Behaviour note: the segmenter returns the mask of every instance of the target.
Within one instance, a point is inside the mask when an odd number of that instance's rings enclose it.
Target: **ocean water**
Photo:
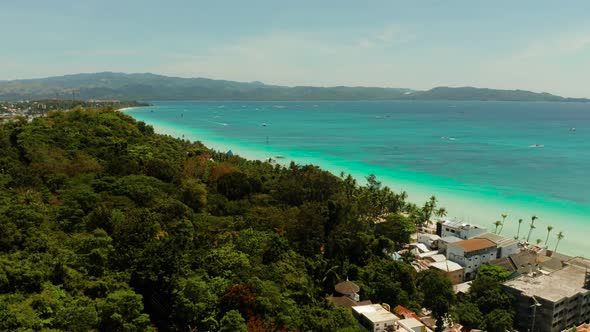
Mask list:
[[[518,218],[524,219],[519,238],[527,236],[531,215],[538,216],[530,241],[540,238],[545,242],[548,224],[554,227],[548,242],[550,250],[555,247],[557,233],[562,230],[565,236],[557,251],[578,255],[590,254],[590,190],[590,103],[404,101],[380,101],[376,102],[153,102],[154,106],[126,110],[128,114],[153,126],[158,132],[200,141],[213,148],[223,151],[231,149],[233,153],[248,158],[265,159],[276,156],[284,156],[279,161],[316,164],[337,174],[344,170],[361,180],[372,173],[395,191],[406,190],[410,201],[420,204],[433,194],[448,211],[448,217],[481,225],[493,231],[493,222],[500,219],[503,213],[509,215],[501,234],[516,236]]]

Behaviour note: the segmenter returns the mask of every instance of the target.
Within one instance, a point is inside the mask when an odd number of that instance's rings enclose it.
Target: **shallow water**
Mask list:
[[[582,103],[466,102],[435,101],[388,101],[384,102],[155,102],[153,107],[129,109],[127,113],[154,126],[157,131],[181,137],[199,140],[213,148],[232,151],[245,157],[262,159],[279,155],[301,163],[314,163],[337,173],[344,171],[360,178],[372,173],[396,191],[405,190],[410,194],[410,200],[420,203],[434,193],[449,212],[449,217],[476,223],[493,230],[492,223],[504,213],[509,215],[502,234],[515,236],[518,218],[525,219],[519,235],[526,236],[530,217],[535,213],[539,218],[530,240],[545,239],[547,225],[555,226],[549,240],[549,248],[554,249],[557,232],[563,231],[565,236],[559,245],[559,251],[582,255],[590,250],[590,243],[585,239],[590,233],[590,104]]]

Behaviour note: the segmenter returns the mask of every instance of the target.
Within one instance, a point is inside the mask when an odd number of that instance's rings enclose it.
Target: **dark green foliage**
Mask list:
[[[433,317],[437,319],[437,331],[442,331],[442,318],[449,313],[451,306],[454,302],[455,298],[451,280],[447,278],[438,270],[430,269],[419,273],[417,281],[418,288],[422,294],[423,298],[423,305],[432,311]]]
[[[362,285],[362,299],[405,305],[417,311],[424,305],[441,313],[448,311],[446,292],[429,297],[431,284],[446,288],[446,280],[438,275],[423,279],[416,290],[416,273],[410,265],[387,258],[382,251],[408,243],[414,224],[398,213],[406,207],[405,193],[396,194],[370,176],[367,186],[358,186],[352,177],[339,178],[314,166],[281,167],[214,152],[199,144],[154,134],[153,129],[117,111],[80,108],[31,121],[11,122],[0,127],[0,330],[105,331],[145,331],[156,327],[161,331],[215,330],[298,331],[356,331],[356,321],[344,308],[335,308],[326,301],[336,283],[348,277]],[[478,296],[475,304],[497,306],[507,303],[497,294],[486,302]],[[499,315],[479,309],[489,319]],[[474,293],[488,290],[475,284]]]
[[[505,331],[511,329],[514,316],[514,312],[512,308],[512,298],[501,289],[501,285],[507,278],[509,274],[506,270],[499,266],[483,265],[479,270],[477,275],[471,286],[469,293],[467,295],[457,307],[456,313],[461,323],[468,327],[485,329],[489,331]]]

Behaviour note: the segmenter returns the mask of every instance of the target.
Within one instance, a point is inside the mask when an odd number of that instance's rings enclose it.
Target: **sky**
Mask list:
[[[108,71],[132,73],[145,72],[184,77],[201,77],[242,81],[261,81],[269,84],[331,86],[337,85],[399,87],[424,90],[437,86],[468,86],[548,92],[571,97],[590,97],[590,0],[553,1],[547,0],[440,1],[304,0],[291,1],[271,0],[170,0],[164,1],[142,0],[0,0],[0,80],[44,77],[68,74]]]

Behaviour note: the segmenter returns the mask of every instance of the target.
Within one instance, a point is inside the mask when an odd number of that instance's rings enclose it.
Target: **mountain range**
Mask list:
[[[35,79],[0,81],[0,100],[29,100],[53,98],[64,99],[76,98],[81,99],[157,100],[267,100],[271,101],[306,100],[474,100],[497,101],[543,101],[566,102],[571,101],[588,102],[590,99],[580,98],[567,98],[547,93],[538,93],[521,90],[503,90],[467,87],[438,87],[424,91],[401,88],[357,87],[348,87],[344,86],[330,87],[297,86],[293,87],[270,85],[259,82],[240,82],[202,78],[188,78],[172,77],[147,73],[133,74],[102,72],[100,73],[78,74]]]

